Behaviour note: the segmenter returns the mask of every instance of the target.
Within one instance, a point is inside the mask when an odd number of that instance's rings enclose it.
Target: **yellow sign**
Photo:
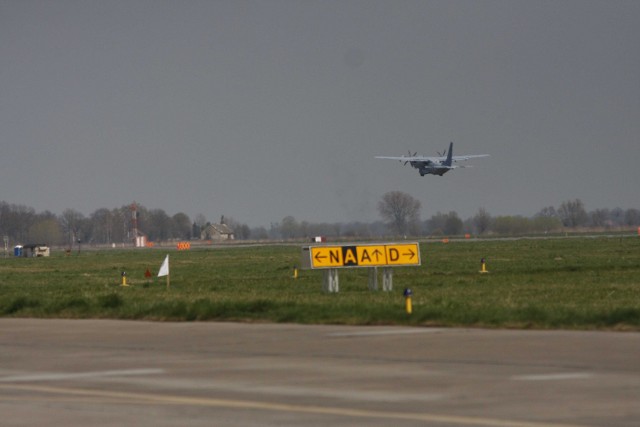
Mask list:
[[[309,247],[311,268],[367,267],[388,266],[413,266],[420,265],[420,255],[418,243],[412,243],[398,244],[391,243],[387,244],[356,245],[340,246],[313,246]]]
[[[356,246],[356,250],[358,263],[359,266],[375,266],[382,265],[386,264],[387,257],[386,255],[385,246],[380,245],[370,246]]]
[[[339,267],[343,266],[343,262],[342,253],[341,247],[311,247],[311,254],[312,264],[313,268],[330,268]]]

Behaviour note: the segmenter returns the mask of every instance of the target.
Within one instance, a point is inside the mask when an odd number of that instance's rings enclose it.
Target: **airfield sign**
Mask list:
[[[317,269],[327,268],[372,267],[411,266],[419,266],[421,262],[418,243],[384,243],[382,244],[347,245],[337,246],[312,246],[307,248],[303,248],[303,262],[308,268]],[[305,254],[307,250],[309,253],[307,258]]]

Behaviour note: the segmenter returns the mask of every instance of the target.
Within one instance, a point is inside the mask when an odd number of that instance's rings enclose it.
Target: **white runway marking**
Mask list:
[[[89,378],[138,375],[144,375],[161,374],[165,372],[163,369],[132,369],[128,370],[119,370],[101,371],[78,373],[49,373],[26,375],[12,376],[0,378],[0,382],[23,382],[46,381],[52,381]]]
[[[583,379],[587,379],[593,377],[593,374],[585,373],[578,372],[576,373],[568,373],[546,374],[541,374],[527,375],[515,376],[511,377],[512,380],[525,381],[553,381],[560,380]]]
[[[345,337],[368,336],[397,335],[415,334],[428,333],[434,333],[442,331],[442,329],[430,328],[413,328],[409,329],[398,329],[382,330],[374,331],[342,332],[330,333],[326,336],[335,337]]]

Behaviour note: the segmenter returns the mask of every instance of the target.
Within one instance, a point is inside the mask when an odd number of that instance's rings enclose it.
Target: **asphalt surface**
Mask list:
[[[101,320],[64,320],[0,319],[0,426],[458,426],[503,426],[526,427],[553,426],[640,426],[640,333],[494,330],[211,323],[162,323]]]

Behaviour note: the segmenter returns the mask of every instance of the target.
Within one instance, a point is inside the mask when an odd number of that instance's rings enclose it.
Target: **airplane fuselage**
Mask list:
[[[421,176],[430,175],[428,174],[442,176],[451,169],[445,166],[446,167],[440,167],[442,162],[438,163],[430,162],[411,162],[411,166],[417,169]]]
[[[422,176],[430,174],[435,175],[441,176],[443,175],[451,169],[445,168],[422,168],[418,170],[421,176]]]

